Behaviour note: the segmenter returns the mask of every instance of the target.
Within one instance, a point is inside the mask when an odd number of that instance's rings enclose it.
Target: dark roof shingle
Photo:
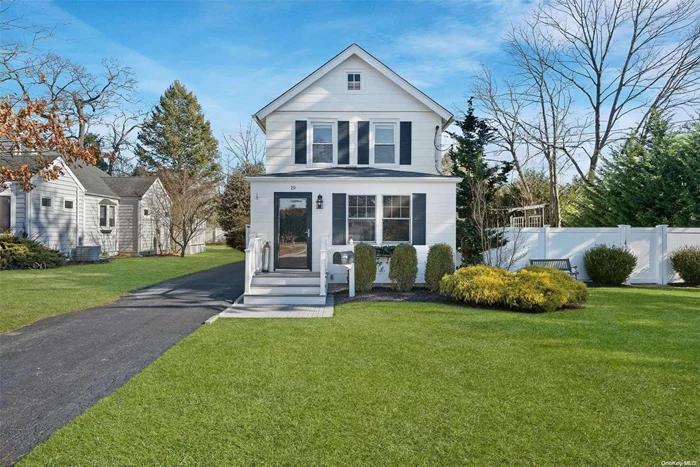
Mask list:
[[[356,178],[443,178],[447,179],[455,177],[443,175],[423,173],[392,169],[371,167],[331,167],[333,168],[310,169],[290,172],[269,174],[248,177],[251,178],[293,178],[308,177],[331,178],[358,177]]]

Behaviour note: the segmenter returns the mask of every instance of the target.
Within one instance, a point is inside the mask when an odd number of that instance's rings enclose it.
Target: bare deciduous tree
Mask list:
[[[170,198],[170,212],[165,217],[170,219],[170,225],[169,230],[172,242],[181,256],[185,256],[188,247],[195,236],[201,234],[206,227],[207,220],[215,213],[216,205],[216,183],[209,178],[203,177],[199,173],[188,171],[175,171],[164,169],[160,169],[157,174]]]
[[[546,64],[550,69],[572,85],[578,97],[582,97],[591,115],[590,145],[580,147],[585,151],[589,163],[587,170],[572,159],[579,173],[586,173],[586,180],[594,180],[601,153],[620,129],[621,119],[629,115],[638,119],[639,128],[643,128],[652,110],[667,111],[698,104],[700,85],[700,20],[698,3],[694,0],[553,0],[539,6],[531,23],[533,33],[548,40],[550,49],[555,52]]]
[[[104,149],[108,155],[108,168],[107,172],[111,175],[119,173],[122,174],[130,172],[131,166],[130,161],[126,159],[126,152],[134,148],[135,143],[133,139],[134,131],[141,127],[146,116],[147,112],[143,110],[138,110],[130,111],[120,107],[109,119],[105,118],[103,124],[106,127],[107,133],[102,139],[105,146]]]
[[[228,134],[223,134],[224,148],[224,153],[222,157],[222,164],[227,179],[231,173],[235,168],[246,167],[250,167],[263,164],[266,150],[264,138],[257,126],[251,120],[244,126],[240,121],[238,129],[235,133]]]

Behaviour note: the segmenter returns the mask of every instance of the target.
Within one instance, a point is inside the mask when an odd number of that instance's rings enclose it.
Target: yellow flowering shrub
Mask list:
[[[534,312],[553,311],[571,305],[584,303],[588,297],[588,291],[584,283],[576,281],[567,274],[552,268],[529,268],[513,273],[500,268],[480,265],[461,268],[453,274],[444,276],[440,284],[440,292],[450,296],[455,300],[473,305],[500,307],[516,310]]]

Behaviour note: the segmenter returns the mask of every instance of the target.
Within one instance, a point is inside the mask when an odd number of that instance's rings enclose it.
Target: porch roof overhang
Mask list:
[[[245,177],[248,182],[273,182],[283,180],[303,180],[316,181],[327,180],[335,182],[344,180],[356,182],[360,180],[395,181],[403,182],[410,181],[442,182],[457,183],[462,179],[458,177],[399,170],[369,167],[335,167],[329,168],[311,169],[289,172],[259,175]]]

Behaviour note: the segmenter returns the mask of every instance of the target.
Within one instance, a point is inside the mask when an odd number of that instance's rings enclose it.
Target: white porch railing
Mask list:
[[[247,247],[245,251],[245,294],[250,294],[250,289],[254,275],[262,270],[262,241],[260,237],[249,238]]]
[[[325,296],[327,293],[327,244],[328,240],[326,234],[321,237],[321,244],[319,257],[320,267],[319,271],[320,275],[320,295]]]

